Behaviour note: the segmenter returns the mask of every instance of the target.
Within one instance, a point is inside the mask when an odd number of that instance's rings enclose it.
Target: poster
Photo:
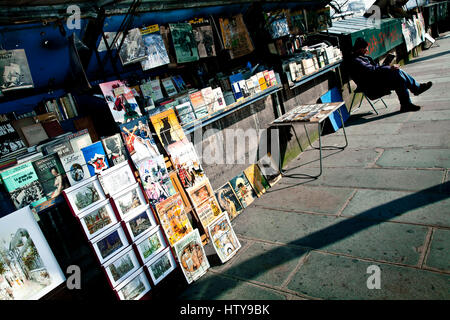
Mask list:
[[[202,182],[206,177],[200,161],[194,146],[191,142],[183,141],[179,141],[170,145],[167,150],[170,155],[172,159],[173,165],[178,173],[181,182],[184,188],[189,188]]]
[[[252,164],[244,170],[244,174],[245,174],[248,180],[259,197],[266,192],[266,191],[270,186],[262,174],[257,164]]]
[[[161,142],[165,148],[171,144],[184,139],[185,137],[184,131],[179,123],[174,110],[170,109],[157,114],[150,117],[150,121],[151,121],[158,136]]]
[[[257,196],[250,184],[244,173],[242,173],[230,180],[230,184],[235,192],[243,207],[245,208],[249,206],[255,199]]]
[[[240,57],[248,54],[252,52],[254,48],[247,29],[244,22],[242,14],[239,14],[230,18],[220,18],[219,22],[225,49],[230,49],[230,56],[232,59]]]
[[[227,212],[225,212],[220,216],[208,226],[208,231],[213,244],[213,246],[221,261],[224,263],[233,257],[237,252],[240,249],[241,245],[231,225]]]
[[[0,219],[0,224],[2,227],[0,230],[0,300],[36,300],[44,296],[65,281],[65,277],[30,209],[27,207],[16,211]]]
[[[243,208],[241,204],[229,183],[227,183],[224,185],[215,192],[215,195],[218,201],[220,207],[222,211],[226,211],[229,215],[231,220],[232,220],[238,215],[242,212]]]
[[[189,284],[198,279],[206,273],[210,266],[203,248],[201,240],[198,229],[195,229],[174,245],[175,251],[186,279]]]

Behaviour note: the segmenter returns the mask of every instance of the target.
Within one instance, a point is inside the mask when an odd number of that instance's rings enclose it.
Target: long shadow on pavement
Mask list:
[[[428,188],[363,212],[351,218],[347,218],[344,220],[326,228],[314,232],[309,235],[285,244],[308,249],[319,249],[348,237],[358,232],[386,221],[406,213],[411,210],[437,202],[441,201],[450,197],[450,182],[444,183]],[[233,281],[226,281],[226,278],[213,274],[200,280],[189,287],[178,299],[188,299],[193,300],[198,299],[213,300],[219,298],[225,292],[234,288],[237,282]],[[280,246],[256,257],[248,259],[227,269],[225,273],[237,273],[240,269],[245,268],[246,272],[246,279],[253,279],[273,268],[292,260],[298,259],[307,252],[292,254],[280,261],[278,265],[274,264],[269,266],[263,262],[271,260],[273,256],[283,256],[286,252],[285,246]],[[436,196],[432,198],[417,196],[425,193],[434,193]],[[387,214],[381,217],[376,213],[384,210]],[[373,220],[373,216],[377,216],[377,220]]]

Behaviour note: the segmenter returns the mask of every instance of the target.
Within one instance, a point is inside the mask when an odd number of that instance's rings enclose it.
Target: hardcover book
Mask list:
[[[119,52],[119,56],[121,60],[123,65],[127,65],[129,64],[138,62],[146,59],[146,48],[139,28],[136,28],[129,30],[124,39],[121,47]],[[116,42],[116,48],[120,45],[119,41]]]
[[[53,153],[42,158],[34,161],[32,163],[39,180],[43,188],[44,193],[48,199],[53,199],[59,196],[63,190],[69,187],[70,185],[68,180],[63,166],[57,154]]]
[[[157,24],[142,28],[141,27],[140,31],[142,35],[143,42],[146,50],[146,59],[141,62],[141,66],[144,71],[164,65],[169,64],[170,60],[162,37],[160,31],[159,26]]]
[[[26,139],[28,143],[28,146],[33,146],[49,138],[41,123],[37,123],[32,125],[22,127],[22,132]]]
[[[97,142],[81,149],[86,162],[88,164],[88,168],[91,176],[93,176],[110,167],[107,159],[106,154],[103,148],[101,141]]]
[[[47,200],[42,186],[31,162],[26,162],[26,163],[15,166],[0,173],[0,176],[6,189],[9,194],[14,205],[18,209],[30,205],[33,207]]]
[[[78,151],[61,157],[60,159],[69,181],[70,185],[72,186],[90,177],[90,173],[82,152]]]
[[[192,26],[188,23],[177,23],[175,24],[169,24],[172,40],[173,46],[174,46],[177,59],[177,63],[182,63],[195,61],[199,59],[197,45],[194,35],[192,31]]]
[[[159,152],[149,127],[148,122],[146,117],[142,117],[121,125],[120,124],[120,128],[125,145],[132,159],[135,164],[141,160],[148,157],[153,157],[159,155]]]
[[[21,89],[33,88],[34,86],[31,74],[24,48],[15,50],[6,50],[0,51],[0,73],[2,76],[0,79],[0,92],[6,92],[14,90]]]
[[[56,153],[61,157],[65,156],[69,154],[73,153],[73,149],[69,141],[65,140],[66,141],[59,141],[53,144],[48,145],[43,148],[46,155],[47,154]]]
[[[69,141],[73,151],[74,152],[80,151],[83,148],[92,144],[92,140],[90,135],[87,129],[82,129],[84,130],[81,130],[76,133],[66,136],[66,139]]]
[[[113,117],[117,124],[121,124],[142,116],[137,102],[132,93],[131,89],[125,86],[123,82],[118,80],[108,82],[99,84],[101,90],[105,98],[110,110]]]

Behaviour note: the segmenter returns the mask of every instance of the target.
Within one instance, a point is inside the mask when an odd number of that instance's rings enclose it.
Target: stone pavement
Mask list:
[[[354,112],[346,124],[349,146],[344,150],[324,150],[324,172],[317,180],[285,177],[232,222],[243,247],[234,258],[225,264],[220,264],[210,244],[205,247],[212,267],[205,276],[186,288],[179,299],[415,299],[450,299],[450,35],[437,41],[437,45],[425,51],[403,68],[421,82],[431,80],[435,83],[430,90],[417,97],[412,97],[414,103],[424,106],[421,111],[412,113],[399,113],[399,104],[395,93],[385,99],[389,107],[385,109],[381,102],[376,104],[379,115],[374,114],[367,102]],[[287,174],[315,174],[319,171],[318,151],[308,149],[287,167]],[[369,275],[366,268],[377,265],[381,271],[381,289],[367,289]],[[341,131],[323,136],[323,145],[343,145],[344,138]]]

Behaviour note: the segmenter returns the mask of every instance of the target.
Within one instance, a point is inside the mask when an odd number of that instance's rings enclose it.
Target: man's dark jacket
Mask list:
[[[390,93],[393,88],[392,83],[394,76],[393,72],[390,66],[381,66],[372,59],[371,57],[363,55],[354,55],[351,62],[350,70],[350,74],[353,80],[357,85],[366,95],[370,99],[375,99]]]

